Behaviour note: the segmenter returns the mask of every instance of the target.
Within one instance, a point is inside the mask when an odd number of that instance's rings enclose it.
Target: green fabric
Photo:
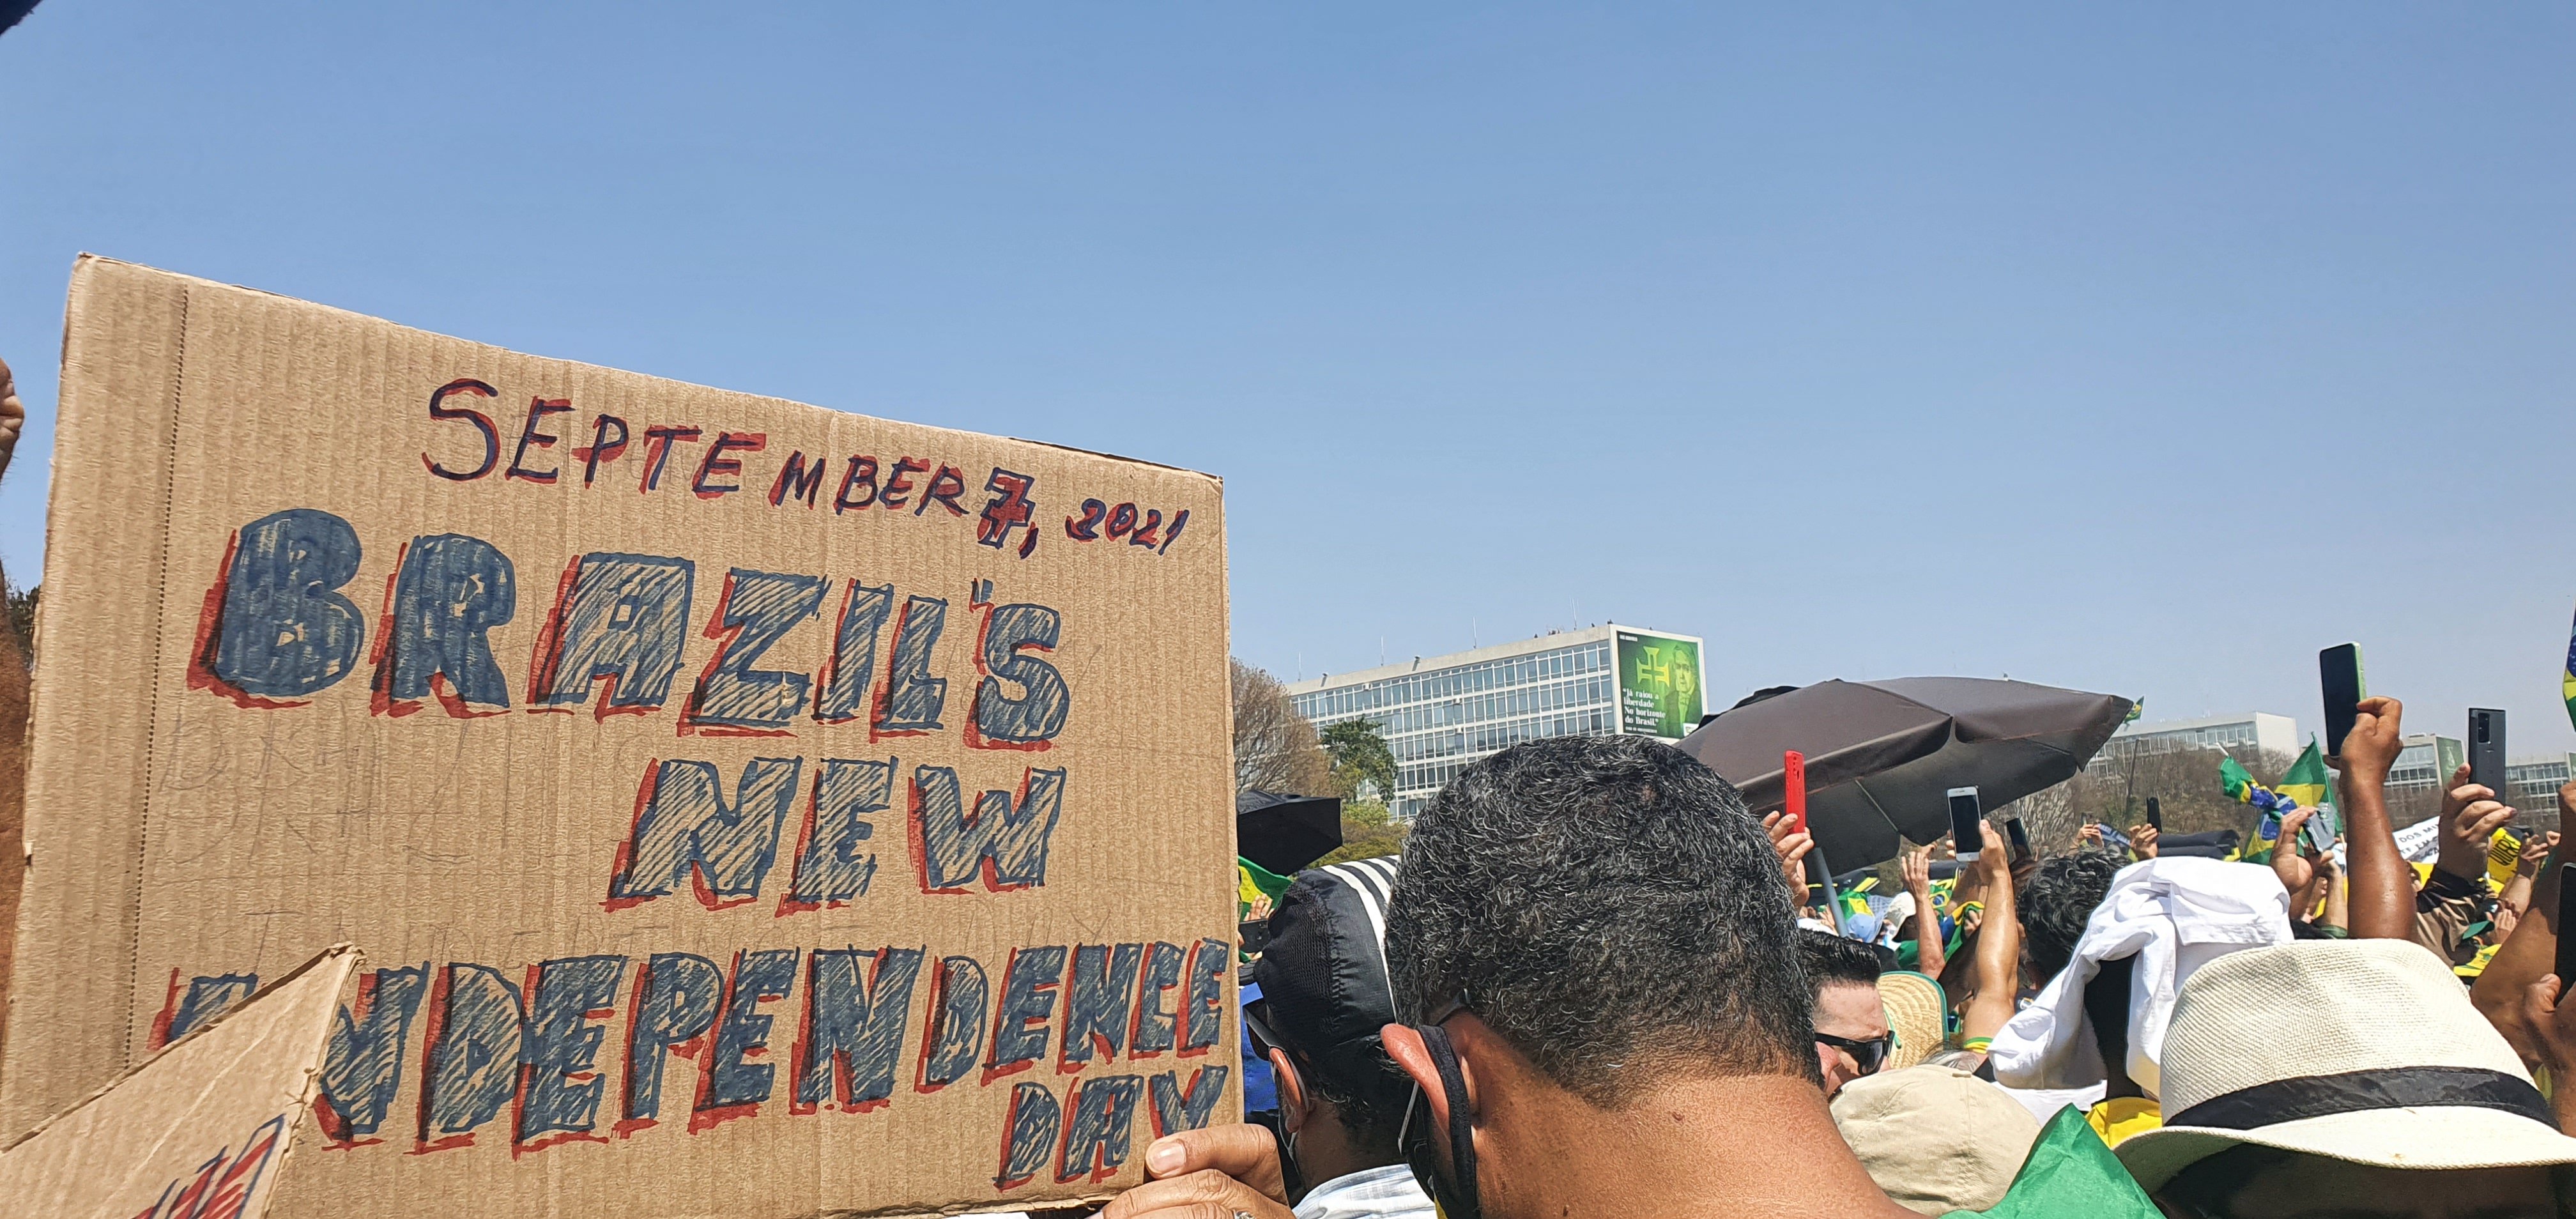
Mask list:
[[[2232,757],[2223,756],[2219,768],[2221,783],[2225,795],[2239,802],[2249,802],[2258,786],[2250,773]]]
[[[2079,1215],[2091,1219],[2162,1219],[2158,1210],[2088,1123],[2084,1110],[2071,1106],[2060,1109],[2047,1124],[2004,1198],[1994,1207],[1983,1212],[1951,1211],[1953,1217],[1979,1214],[2000,1219],[2065,1219]]]
[[[2332,788],[2332,779],[2324,762],[2319,744],[2313,738],[2283,777],[2276,790],[2304,806],[2314,808],[2321,805]]]

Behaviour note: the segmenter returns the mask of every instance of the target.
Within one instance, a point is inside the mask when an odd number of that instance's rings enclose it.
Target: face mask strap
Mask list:
[[[1434,1025],[1417,1027],[1441,1080],[1449,1115],[1449,1136],[1452,1172],[1445,1174],[1434,1173],[1434,1183],[1445,1219],[1481,1219],[1476,1152],[1472,1142],[1473,1123],[1467,1091],[1454,1046],[1444,1028]]]

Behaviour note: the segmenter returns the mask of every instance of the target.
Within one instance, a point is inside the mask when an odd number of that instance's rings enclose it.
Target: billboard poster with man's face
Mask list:
[[[1617,635],[1617,672],[1621,732],[1677,741],[1696,727],[1704,712],[1701,678],[1700,645],[1697,641],[1622,631]]]

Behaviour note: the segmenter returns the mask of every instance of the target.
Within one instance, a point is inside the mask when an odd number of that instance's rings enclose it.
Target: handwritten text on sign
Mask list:
[[[525,656],[497,654],[491,635],[520,615],[520,568],[499,545],[458,532],[401,539],[373,620],[351,589],[368,546],[348,520],[318,508],[286,508],[235,529],[205,593],[188,684],[249,709],[288,711],[364,671],[371,714],[401,720],[434,704],[450,716],[672,714],[675,737],[787,737],[836,725],[865,733],[866,756],[763,755],[734,767],[690,757],[653,758],[636,778],[628,832],[602,864],[601,907],[621,911],[687,890],[710,910],[773,899],[777,917],[861,901],[878,878],[877,831],[897,819],[922,894],[1038,889],[1071,778],[1065,768],[1015,763],[1006,787],[899,756],[901,741],[952,730],[969,749],[1043,756],[1073,715],[1071,687],[1048,657],[1064,641],[1063,615],[1042,603],[1001,601],[988,579],[969,587],[972,675],[936,671],[937,646],[951,624],[948,597],[851,576],[729,567],[708,591],[698,562],[683,556],[593,551],[567,563]],[[690,952],[569,956],[522,967],[431,961],[370,972],[335,1026],[317,1108],[326,1135],[340,1148],[407,1142],[416,1154],[449,1150],[494,1133],[516,1154],[635,1135],[681,1113],[691,1134],[784,1100],[787,1113],[871,1113],[910,1093],[990,1086],[1050,1058],[1065,1085],[1015,1081],[998,1148],[996,1187],[1107,1178],[1128,1160],[1139,1115],[1152,1133],[1205,1125],[1225,1090],[1228,1067],[1214,1063],[1151,1071],[1155,1059],[1200,1057],[1219,1043],[1229,944],[1208,941],[1023,945],[998,962],[916,946],[739,949],[729,962]],[[431,418],[466,426],[481,456],[458,467],[423,453],[425,470],[441,479],[600,484],[611,464],[631,459],[640,493],[661,489],[675,451],[704,442],[685,485],[701,500],[737,493],[764,434],[630,424],[601,412],[567,468],[543,460],[568,400],[533,400],[502,469],[503,430],[473,403],[498,391],[463,379],[430,396]],[[964,470],[932,459],[843,454],[832,509],[973,518],[977,543],[1027,558],[1036,547],[1034,479],[995,466],[970,510]],[[1190,514],[1087,499],[1062,525],[1067,537],[1169,552]],[[247,997],[257,976],[173,972],[151,1042],[164,1045]],[[816,509],[830,460],[796,451],[779,463],[766,496],[771,507]],[[811,622],[825,632],[819,668],[776,668],[771,649]],[[696,1065],[694,1094],[665,1100],[665,1068],[675,1056]],[[393,1114],[409,1063],[417,1062],[418,1112]],[[683,665],[694,625],[713,648],[693,675]]]

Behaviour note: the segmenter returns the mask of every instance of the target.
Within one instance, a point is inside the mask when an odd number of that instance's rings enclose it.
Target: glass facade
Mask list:
[[[1410,819],[1464,766],[1519,741],[1566,735],[1609,735],[1618,731],[1612,643],[1604,637],[1528,653],[1292,694],[1294,708],[1321,729],[1337,721],[1359,718],[1375,721],[1390,743],[1397,765],[1397,787],[1389,806],[1396,817]]]
[[[2219,748],[2236,749],[2256,746],[2258,742],[2257,727],[2252,720],[2179,730],[2117,735],[2106,743],[2096,760],[2102,760],[2111,755]]]
[[[2537,815],[2550,815],[2556,812],[2556,793],[2576,769],[2576,755],[2564,755],[2558,757],[2509,763],[2507,767],[2508,787],[2507,802],[2522,810],[2523,816],[2516,821],[2518,825],[2529,825]]]
[[[2398,757],[2392,764],[2386,784],[2386,791],[2393,796],[2411,795],[2438,789],[2465,759],[2465,745],[2461,739],[2434,734],[2406,736]]]

